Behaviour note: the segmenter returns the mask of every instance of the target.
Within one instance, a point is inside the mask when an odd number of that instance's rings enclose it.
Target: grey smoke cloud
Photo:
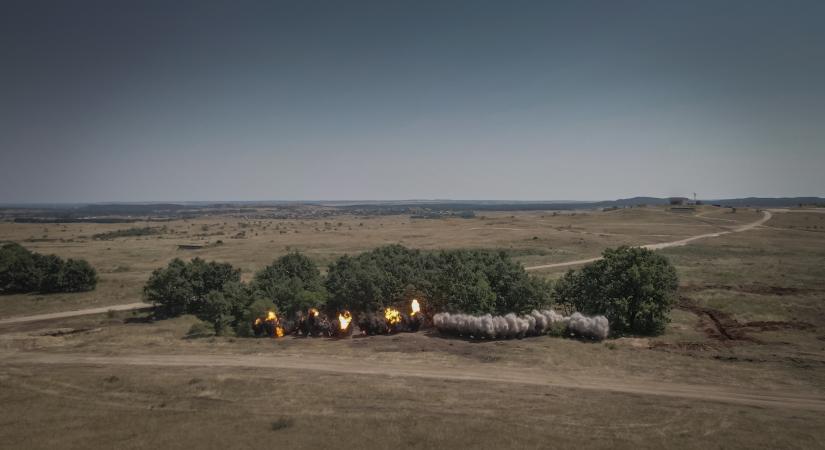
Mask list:
[[[479,339],[502,339],[544,335],[556,326],[564,326],[569,331],[579,336],[601,340],[606,338],[609,333],[609,323],[605,316],[588,317],[578,313],[568,316],[564,316],[552,310],[534,311],[529,314],[520,316],[512,313],[502,316],[441,313],[435,314],[433,318],[434,325],[440,333],[451,334]]]

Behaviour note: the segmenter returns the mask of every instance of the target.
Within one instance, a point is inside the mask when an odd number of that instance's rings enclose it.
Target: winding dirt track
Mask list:
[[[142,303],[131,303],[87,309],[53,313],[0,319],[0,325],[46,320],[65,318],[77,316],[105,313],[109,311],[119,311],[150,308],[152,304]],[[680,240],[662,243],[642,245],[641,247],[655,250],[686,245],[692,241],[751,230],[763,224],[772,218],[771,212],[763,210],[763,217],[757,221],[725,231],[694,236]],[[529,271],[534,270],[572,266],[590,263],[600,260],[601,256],[593,258],[527,267],[525,269]]]
[[[677,398],[762,407],[794,409],[825,412],[825,398],[801,392],[761,391],[749,391],[727,386],[697,385],[625,379],[565,376],[531,368],[451,366],[422,362],[411,364],[385,362],[365,364],[359,359],[320,357],[310,355],[292,356],[248,355],[197,355],[187,354],[165,355],[125,355],[59,354],[34,352],[0,354],[0,359],[5,364],[85,365],[104,366],[202,367],[259,368],[330,372],[345,374],[452,380],[472,382],[509,383],[533,385],[553,388],[574,389]]]
[[[673,247],[683,246],[697,240],[721,236],[728,234],[741,232],[750,230],[762,225],[773,217],[771,211],[763,211],[763,217],[754,222],[747,224],[725,231],[703,234],[675,241],[661,243],[642,245],[641,248],[646,248],[652,250],[656,250]],[[593,258],[549,264],[526,267],[525,269],[529,271],[542,269],[564,267],[585,264],[597,261],[602,257],[595,257]]]

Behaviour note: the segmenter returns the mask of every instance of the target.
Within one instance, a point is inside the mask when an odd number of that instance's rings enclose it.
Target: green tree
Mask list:
[[[89,291],[95,289],[98,279],[96,270],[85,260],[78,260],[69,258],[63,265],[58,281],[59,288],[61,292],[78,292]]]
[[[190,314],[201,315],[206,302],[207,295],[213,291],[222,291],[225,284],[233,282],[240,283],[240,270],[233,268],[229,263],[206,262],[198,257],[187,263],[177,258],[169,263],[165,268],[155,269],[144,287],[144,295],[146,299],[154,303],[156,307],[155,312],[160,317],[174,317],[183,314]]]
[[[34,254],[18,244],[14,243],[8,243],[0,247],[0,293],[7,294],[32,292],[38,290],[40,285],[40,272],[35,262]]]
[[[556,302],[569,305],[586,315],[604,314],[610,322],[612,334],[617,335],[628,333],[650,335],[661,334],[669,321],[669,315],[678,285],[678,277],[675,269],[665,257],[647,249],[626,247],[604,250],[603,259],[586,266],[579,271],[569,271],[555,284],[554,295]]]
[[[37,290],[42,293],[53,293],[62,291],[60,280],[65,263],[62,259],[55,255],[43,255],[35,253],[33,256],[37,270],[39,274],[39,285]]]
[[[311,307],[321,307],[326,301],[327,295],[320,272],[314,262],[303,254],[295,252],[283,256],[277,259],[256,274],[252,283],[252,289],[257,297],[269,299],[276,306],[278,310],[290,315],[302,310],[306,310]]]
[[[411,287],[423,291],[429,291],[435,274],[432,257],[415,250],[411,250],[399,245],[389,245],[366,252],[354,257],[343,256],[330,265],[326,280],[326,286],[330,296],[328,306],[332,309],[350,309],[356,311],[376,311],[403,297],[405,290]]]
[[[272,302],[270,300],[258,298],[244,308],[235,325],[235,330],[237,335],[243,337],[250,337],[254,335],[254,332],[252,326],[256,318],[266,317],[268,311],[273,310],[278,313]]]
[[[223,334],[230,329],[234,321],[233,310],[233,303],[220,291],[210,291],[206,297],[198,315],[200,319],[211,324],[214,328],[215,334],[219,335]]]
[[[32,252],[17,244],[12,243],[0,246],[0,294],[39,292],[44,293],[67,292],[79,292],[95,289],[97,281],[97,275],[95,270],[87,261],[70,259],[66,261],[55,255],[44,255]]]
[[[391,245],[377,248],[354,257],[344,256],[335,261],[329,268],[326,284],[330,297],[328,304],[332,309],[350,309],[356,311],[375,311],[408,297],[405,292],[414,291],[430,301],[431,311],[444,310],[457,312],[505,314],[511,312],[524,313],[550,303],[550,286],[544,281],[529,276],[520,264],[511,260],[505,252],[470,250],[451,250],[434,253],[407,249],[399,245]]]
[[[495,312],[496,295],[484,273],[473,267],[472,261],[468,261],[466,256],[455,252],[441,254],[440,269],[435,281],[430,300],[435,310],[441,311],[458,312],[473,314]]]

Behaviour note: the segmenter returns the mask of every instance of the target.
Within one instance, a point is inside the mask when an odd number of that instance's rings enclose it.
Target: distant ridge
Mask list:
[[[0,216],[20,221],[41,218],[66,221],[96,218],[117,222],[140,216],[152,216],[158,218],[165,218],[185,216],[232,210],[237,213],[254,213],[257,208],[274,208],[282,210],[293,210],[305,208],[321,208],[356,213],[400,214],[417,213],[424,211],[530,211],[618,208],[647,205],[656,206],[669,205],[669,198],[639,196],[630,198],[597,201],[446,200],[437,199],[426,200],[308,201],[231,201],[211,202],[207,201],[191,202],[128,202],[57,204],[0,204]],[[701,200],[704,204],[734,207],[795,207],[801,205],[814,205],[825,206],[825,197],[748,197],[742,198]]]

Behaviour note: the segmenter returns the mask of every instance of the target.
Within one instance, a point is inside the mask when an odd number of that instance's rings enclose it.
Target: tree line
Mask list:
[[[85,260],[77,259],[69,259],[65,260],[55,255],[45,255],[33,252],[16,243],[8,243],[0,247],[0,294],[34,293],[82,292],[93,290],[96,286],[98,279],[96,270]]]
[[[624,247],[606,250],[602,259],[577,271],[570,271],[555,284],[528,274],[522,265],[512,260],[505,252],[484,250],[447,250],[427,252],[391,244],[353,256],[342,256],[329,265],[326,276],[322,276],[316,264],[305,255],[295,252],[282,256],[256,273],[249,283],[241,282],[240,271],[227,263],[209,262],[196,258],[188,262],[178,259],[153,272],[144,288],[144,297],[156,305],[156,315],[162,318],[192,314],[211,324],[218,334],[231,333],[250,335],[252,322],[270,310],[289,317],[313,307],[331,314],[348,309],[356,314],[374,312],[412,298],[425,299],[426,308],[431,312],[503,315],[509,313],[524,314],[556,304],[590,315],[598,314],[607,316],[614,334],[658,334],[664,330],[678,283],[675,269],[666,258],[646,249]]]

